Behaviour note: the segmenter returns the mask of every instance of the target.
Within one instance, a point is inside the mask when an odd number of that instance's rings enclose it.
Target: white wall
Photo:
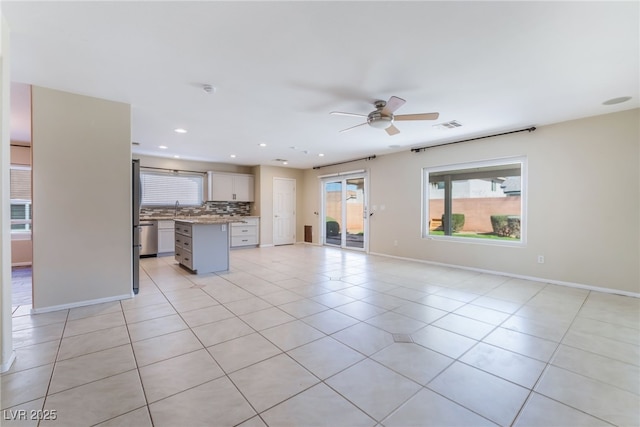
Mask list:
[[[0,140],[1,144],[0,167],[0,224],[2,228],[0,244],[0,275],[1,279],[0,298],[0,372],[4,372],[10,368],[16,355],[13,350],[12,331],[12,305],[11,268],[10,205],[10,180],[9,175],[10,153],[10,135],[9,131],[10,113],[10,101],[9,30],[6,22],[0,11]]]
[[[126,298],[131,295],[132,277],[131,204],[131,168],[130,109],[129,105],[34,86],[32,90],[33,220],[33,306],[36,312],[109,300]]]
[[[403,152],[379,157],[375,160],[304,172],[304,212],[300,217],[302,222],[318,224],[314,211],[318,211],[320,196],[317,176],[334,172],[367,168],[370,175],[370,205],[385,205],[386,209],[376,211],[370,221],[370,252],[423,260],[589,286],[640,294],[640,131],[640,110],[636,109],[541,127],[533,133],[522,133],[430,149],[422,153]],[[421,235],[421,188],[422,168],[522,155],[528,158],[528,241],[525,247],[513,247],[423,239]],[[545,264],[537,264],[537,255],[545,255]],[[318,242],[319,233],[314,228],[314,241]]]

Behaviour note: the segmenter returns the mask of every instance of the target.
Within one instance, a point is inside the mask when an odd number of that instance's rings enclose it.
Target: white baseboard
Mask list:
[[[380,253],[371,252],[370,254],[384,257],[417,262],[433,265],[455,268],[483,273],[527,280],[538,282],[551,284],[594,291],[611,294],[627,296],[636,298],[640,298],[640,293],[636,293],[617,289],[599,287],[595,286],[576,283],[523,275],[477,268],[437,262],[425,260],[403,257]]]
[[[116,296],[82,301],[66,304],[31,309],[31,314],[38,314],[67,309],[82,307],[90,305],[122,300],[129,299],[133,297],[133,291],[129,294],[118,295]]]
[[[16,358],[16,354],[14,350],[12,350],[8,361],[7,361],[0,366],[0,373],[3,373],[8,371],[11,367]]]
[[[274,245],[272,244],[261,244],[260,243],[259,248],[274,247]]]

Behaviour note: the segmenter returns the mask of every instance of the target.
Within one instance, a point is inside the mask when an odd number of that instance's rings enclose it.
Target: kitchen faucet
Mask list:
[[[180,204],[179,205],[179,200],[176,200],[174,208],[174,219],[177,215],[177,210]]]

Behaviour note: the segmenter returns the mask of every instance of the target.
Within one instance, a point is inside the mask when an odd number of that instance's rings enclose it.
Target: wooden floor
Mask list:
[[[26,267],[16,267],[12,268],[12,306],[31,305],[32,303],[32,268],[28,266]]]

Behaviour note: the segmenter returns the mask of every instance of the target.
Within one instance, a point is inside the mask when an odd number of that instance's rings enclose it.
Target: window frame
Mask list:
[[[444,241],[461,242],[473,244],[507,246],[524,247],[527,243],[527,201],[528,197],[527,160],[527,156],[515,156],[513,157],[508,157],[445,165],[426,167],[422,168],[422,215],[421,234],[423,239],[439,241]],[[430,194],[433,189],[429,181],[430,174],[436,173],[440,174],[450,171],[454,174],[458,171],[476,168],[486,168],[500,166],[506,166],[519,163],[520,167],[521,184],[520,199],[520,240],[511,240],[474,238],[461,236],[447,235],[438,235],[430,234],[430,214],[429,210]]]
[[[170,171],[141,167],[140,172],[141,200],[141,207],[146,208],[153,208],[172,207],[175,205],[175,201],[167,201],[167,200],[149,203],[150,202],[145,202],[145,175],[151,175],[161,177],[174,177],[179,176],[199,179],[199,194],[194,194],[197,198],[197,202],[187,202],[181,199],[180,195],[175,196],[181,207],[187,207],[202,206],[205,201],[205,172]]]
[[[32,197],[27,199],[10,198],[10,209],[14,206],[25,206],[25,215],[30,218],[20,219],[16,219],[10,218],[10,233],[13,239],[21,239],[30,238],[32,231],[32,226],[33,210]],[[30,165],[16,164],[10,164],[10,175],[12,170],[29,171],[29,193],[32,194],[31,185],[32,187],[32,178],[31,174],[32,168]],[[13,225],[25,225],[25,229],[13,229]]]

